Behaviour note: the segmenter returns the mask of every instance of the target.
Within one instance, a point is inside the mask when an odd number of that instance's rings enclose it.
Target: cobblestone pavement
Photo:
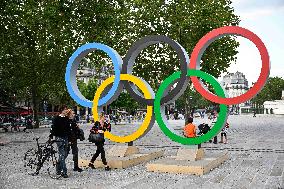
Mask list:
[[[87,168],[81,173],[76,173],[72,171],[72,159],[70,154],[67,161],[69,178],[56,180],[50,178],[43,170],[39,175],[34,177],[27,174],[23,168],[23,154],[28,149],[35,146],[35,141],[31,140],[35,136],[41,136],[40,141],[44,143],[47,139],[49,128],[40,128],[28,133],[18,132],[0,133],[0,141],[9,141],[11,142],[0,147],[0,188],[10,189],[15,188],[19,189],[22,188],[51,188],[55,189],[60,188],[68,188],[72,189],[83,188],[125,188],[129,189],[138,188],[156,189],[161,188],[238,188],[284,188],[284,175],[283,171],[284,165],[284,117],[264,115],[254,118],[251,116],[229,116],[230,130],[228,136],[229,144],[216,144],[206,143],[201,145],[207,150],[217,151],[228,150],[230,155],[230,159],[220,166],[209,173],[203,176],[156,173],[147,172],[144,164],[122,170],[114,170],[107,172],[101,169],[92,170]],[[166,149],[166,155],[175,155],[177,149],[182,146],[172,141],[165,136],[156,125],[153,128],[145,137],[134,142],[142,151],[160,149]],[[86,141],[79,142],[79,158],[90,159],[96,147]],[[122,135],[129,133],[137,129],[138,125],[137,123],[130,126],[122,125],[113,126],[113,133]],[[183,121],[170,121],[170,125],[179,133],[183,125]],[[85,130],[85,136],[87,136],[90,125],[81,125]],[[115,143],[108,141],[106,143],[106,149],[112,147]],[[196,124],[207,120],[196,119]]]

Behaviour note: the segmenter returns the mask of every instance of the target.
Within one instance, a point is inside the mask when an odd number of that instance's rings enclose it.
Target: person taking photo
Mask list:
[[[50,134],[49,136],[50,140],[55,136],[55,140],[58,148],[58,152],[59,156],[58,160],[57,169],[56,171],[59,176],[61,174],[64,178],[68,178],[67,172],[66,163],[65,161],[68,154],[68,138],[70,134],[71,131],[69,118],[67,115],[68,111],[66,107],[64,107],[60,109],[60,114],[54,118],[53,123],[51,127]]]

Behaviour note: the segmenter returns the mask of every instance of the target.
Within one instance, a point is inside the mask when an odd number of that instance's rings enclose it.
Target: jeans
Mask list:
[[[62,171],[64,173],[62,174],[67,174],[67,170],[65,160],[67,158],[68,152],[68,138],[66,137],[57,137],[54,139],[58,142],[56,142],[58,149],[59,158],[58,159],[58,164],[57,171],[58,173]]]
[[[91,163],[93,163],[99,155],[100,154],[101,154],[101,158],[104,165],[107,165],[107,163],[105,155],[104,144],[102,143],[96,143],[97,148],[96,152],[93,156],[91,160]]]

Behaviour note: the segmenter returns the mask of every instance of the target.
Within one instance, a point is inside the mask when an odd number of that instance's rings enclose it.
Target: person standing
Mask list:
[[[218,113],[217,111],[213,111],[213,115],[211,114],[212,115],[211,120],[212,121],[211,124],[211,128],[214,126],[217,121]],[[215,144],[219,143],[218,142],[218,139],[217,134],[215,137],[214,135],[213,142]]]
[[[101,158],[103,163],[105,166],[105,170],[108,171],[110,170],[110,168],[107,163],[105,155],[104,144],[105,141],[104,136],[104,131],[106,131],[106,129],[103,124],[102,126],[99,121],[96,121],[94,125],[90,131],[92,133],[100,134],[102,138],[102,140],[100,141],[96,141],[94,142],[97,148],[96,152],[91,159],[90,164],[89,162],[89,167],[93,169],[95,169],[94,164],[93,164],[98,156],[101,154]]]
[[[82,171],[82,170],[78,165],[78,149],[77,142],[78,136],[80,132],[80,129],[75,118],[75,116],[74,112],[70,109],[68,109],[68,113],[67,114],[69,118],[70,122],[70,134],[68,138],[68,155],[71,147],[72,151],[73,157],[74,167],[73,171],[83,172]]]
[[[227,122],[224,127],[223,129],[222,127],[221,136],[221,141],[218,143],[222,143],[227,144],[227,134],[229,126],[229,125]],[[223,140],[223,136],[225,139],[226,140]]]
[[[100,121],[99,121],[101,126],[103,126],[105,121],[105,114],[102,112],[100,115]]]
[[[64,178],[68,178],[66,164],[65,160],[66,160],[68,153],[68,138],[71,132],[70,123],[69,119],[67,115],[68,111],[66,108],[67,107],[64,107],[59,110],[61,110],[59,115],[54,118],[50,133],[50,141],[55,135],[55,138],[58,149],[59,156],[58,161],[57,170],[56,170],[58,175],[61,174]]]
[[[118,115],[114,114],[113,116],[113,120],[115,124],[116,125],[117,125],[118,117]]]
[[[89,113],[86,117],[87,124],[88,122],[89,124],[90,118]]]

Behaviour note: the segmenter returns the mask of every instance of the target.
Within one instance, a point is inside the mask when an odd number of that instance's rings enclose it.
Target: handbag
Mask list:
[[[99,142],[103,142],[104,138],[102,134],[98,133],[90,133],[89,136],[88,140],[90,140],[88,141],[94,143]]]

